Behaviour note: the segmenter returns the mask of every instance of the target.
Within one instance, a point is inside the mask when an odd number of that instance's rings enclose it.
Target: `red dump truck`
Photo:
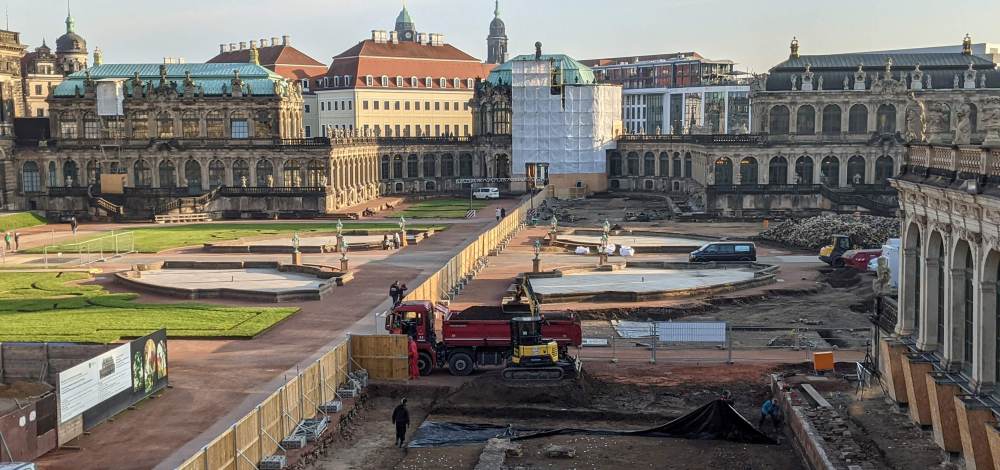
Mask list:
[[[461,311],[451,311],[442,304],[433,304],[428,301],[409,301],[397,306],[387,318],[385,328],[391,334],[410,334],[417,344],[419,353],[418,364],[421,375],[428,375],[436,368],[447,367],[453,375],[462,376],[468,375],[478,366],[504,365],[512,353],[510,320],[514,315],[504,313],[500,307],[477,306]],[[582,328],[579,320],[572,311],[545,313],[542,329],[543,337],[557,342],[560,350],[560,357],[566,357],[569,346],[580,346],[582,342]],[[438,314],[440,314],[440,342],[435,329]]]

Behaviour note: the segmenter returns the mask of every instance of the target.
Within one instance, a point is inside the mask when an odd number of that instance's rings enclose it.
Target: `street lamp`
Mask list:
[[[533,260],[533,272],[536,273],[540,272],[540,260],[539,256],[541,249],[541,241],[537,238],[534,243],[534,249],[535,257]]]
[[[608,220],[606,219],[603,224],[603,230],[606,235],[610,230],[610,224]]]
[[[338,219],[338,221],[336,225],[337,235],[338,238],[342,238],[343,226],[343,225],[340,219]]]
[[[553,215],[550,222],[551,230],[550,232],[554,234],[556,232],[558,224],[558,221],[555,215]]]
[[[404,217],[402,216],[401,216],[398,223],[399,227],[401,232],[405,232],[406,221]]]
[[[534,248],[535,260],[538,260],[541,249],[541,243],[539,239],[536,239],[534,243]]]
[[[342,237],[339,245],[339,249],[342,255],[340,260],[341,266],[341,272],[347,273],[349,269],[347,254],[348,250],[348,245]]]
[[[297,234],[298,233],[294,233],[292,238],[293,252],[294,253],[299,253],[300,240]]]

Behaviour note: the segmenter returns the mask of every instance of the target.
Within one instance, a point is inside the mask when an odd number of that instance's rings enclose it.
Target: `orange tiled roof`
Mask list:
[[[373,78],[373,88],[381,88],[381,76],[389,77],[389,88],[396,88],[396,77],[403,77],[403,88],[427,89],[425,79],[429,76],[432,80],[432,89],[441,89],[440,78],[445,78],[447,82],[445,89],[454,89],[453,78],[460,78],[460,89],[468,89],[467,79],[479,78],[486,79],[495,64],[486,64],[448,44],[438,46],[424,45],[412,42],[388,43],[377,43],[371,40],[365,40],[335,57],[326,75],[330,80],[330,86],[324,89],[366,88],[365,79],[370,74]],[[340,87],[334,87],[333,77],[341,77]],[[411,77],[417,77],[417,86],[412,88]],[[346,76],[351,76],[351,83],[347,84],[342,79]]]
[[[285,45],[278,45],[262,48],[258,48],[260,65],[286,78],[293,79],[303,79],[324,76],[327,70],[326,66],[291,46]],[[206,62],[208,63],[248,63],[250,59],[250,49],[245,49],[221,53]]]

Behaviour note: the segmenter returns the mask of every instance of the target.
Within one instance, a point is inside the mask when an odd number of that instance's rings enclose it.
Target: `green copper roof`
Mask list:
[[[164,64],[167,82],[176,82],[180,90],[186,77],[186,72],[190,72],[192,80],[203,88],[205,95],[219,95],[223,85],[231,89],[231,80],[235,78],[234,71],[239,71],[240,78],[245,84],[249,84],[255,96],[274,96],[274,82],[285,83],[285,78],[257,64],[243,63],[193,64]],[[160,81],[160,64],[109,64],[91,67],[83,71],[70,74],[65,81],[56,87],[54,95],[58,97],[71,97],[75,95],[77,86],[82,90],[89,71],[93,80],[133,80],[135,72],[139,72],[139,79],[145,82],[153,82],[155,87]]]
[[[409,13],[404,4],[404,6],[402,10],[398,16],[396,20],[397,24],[401,23],[410,24],[414,23],[412,18]]]
[[[541,60],[551,60],[556,69],[561,71],[563,84],[592,84],[596,83],[595,76],[592,69],[580,63],[568,56],[560,54],[554,55],[542,55]],[[521,55],[500,65],[492,70],[489,75],[488,80],[495,85],[501,80],[505,84],[509,85],[512,81],[512,71],[513,63],[517,61],[535,60],[535,56],[533,55]]]

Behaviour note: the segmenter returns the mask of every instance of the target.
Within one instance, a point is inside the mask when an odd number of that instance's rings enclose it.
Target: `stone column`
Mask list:
[[[813,184],[822,184],[822,174],[821,170],[822,166],[822,158],[818,156],[813,159]]]
[[[209,176],[209,165],[211,164],[212,158],[210,157],[208,158],[203,158],[201,164],[201,168],[202,182],[201,186],[203,191],[208,191],[211,187]]]
[[[899,290],[898,295],[899,303],[897,324],[895,331],[897,335],[902,336],[908,335],[912,333],[916,302],[915,292],[913,287],[916,281],[916,271],[919,254],[915,247],[911,247],[902,249],[903,253],[901,278],[899,280]],[[900,244],[904,247],[913,242],[904,234]]]
[[[839,173],[838,177],[839,181],[838,187],[848,187],[849,178],[852,176],[847,174],[847,162],[840,159],[838,170],[839,168]]]
[[[257,185],[256,165],[256,161],[251,160],[248,161],[249,171],[248,181],[247,183],[248,187],[256,187]],[[234,186],[241,184],[241,182],[239,183],[234,182]]]
[[[974,350],[975,362],[973,373],[974,383],[977,390],[984,384],[991,384],[996,382],[996,354],[997,332],[996,311],[996,282],[978,282],[976,317],[974,321],[974,331],[976,335]]]
[[[942,346],[937,344],[937,322],[939,313],[938,308],[939,297],[938,286],[940,279],[938,266],[940,259],[937,253],[938,249],[937,244],[925,243],[923,247],[925,263],[922,264],[921,278],[923,282],[921,289],[924,307],[918,336],[915,340],[918,349],[927,351]]]
[[[942,361],[948,364],[964,363],[964,336],[965,306],[964,302],[965,280],[964,268],[954,268],[949,268],[952,284],[951,295],[949,301],[951,307],[950,312],[950,318],[946,318],[945,358],[949,361]],[[951,265],[954,266],[955,254],[951,253]]]

